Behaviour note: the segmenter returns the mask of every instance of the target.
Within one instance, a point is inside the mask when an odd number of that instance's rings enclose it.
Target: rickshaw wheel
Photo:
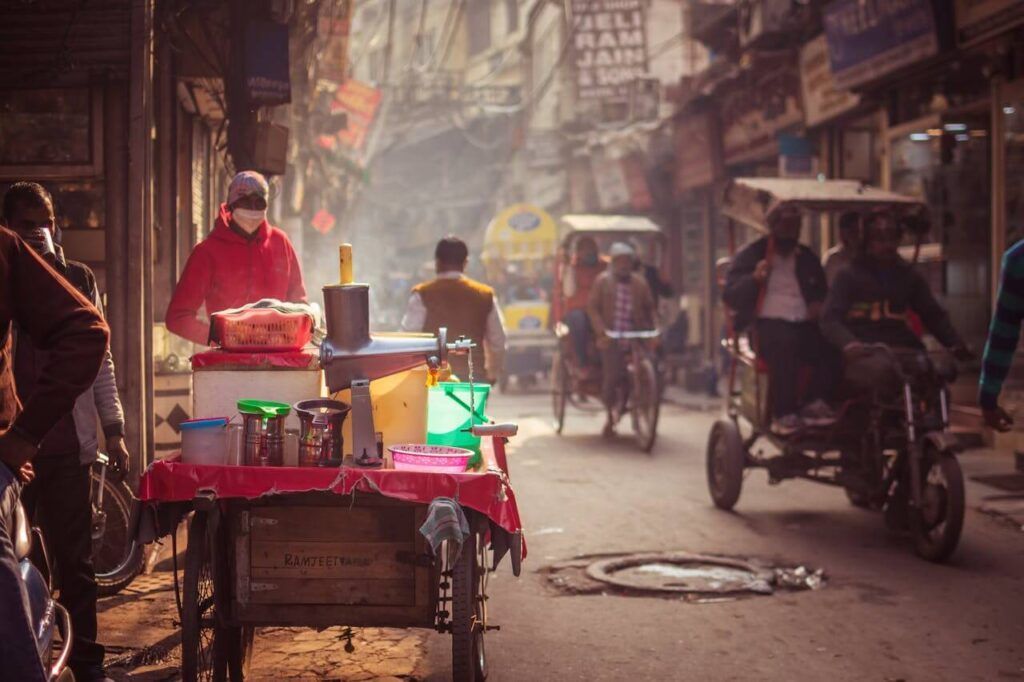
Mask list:
[[[921,499],[919,507],[911,510],[911,532],[916,553],[928,561],[941,562],[950,556],[957,547],[962,530],[965,510],[965,496],[963,475],[957,459],[954,453],[926,447],[922,463]]]
[[[741,492],[745,463],[744,447],[736,424],[726,420],[717,420],[710,433],[707,449],[707,476],[710,495],[715,505],[724,510],[731,510],[738,500]]]
[[[552,389],[553,427],[556,433],[561,434],[564,428],[565,416],[569,393],[569,376],[561,352],[556,352],[553,361],[551,375]]]
[[[660,394],[657,375],[652,360],[648,358],[642,358],[636,365],[633,379],[632,402],[633,422],[637,443],[644,452],[650,453],[655,443],[660,409]]]
[[[215,599],[216,579],[210,550],[211,540],[208,534],[209,519],[207,513],[196,511],[190,521],[184,573],[182,623],[182,678],[184,682],[219,681],[226,680],[228,665],[228,653],[225,639],[228,634],[225,629],[218,626]]]
[[[484,682],[487,677],[487,665],[484,641],[486,621],[486,597],[485,593],[486,573],[485,552],[481,552],[478,543],[483,541],[473,532],[464,543],[460,556],[452,567],[452,614],[451,623],[452,645],[452,682]]]

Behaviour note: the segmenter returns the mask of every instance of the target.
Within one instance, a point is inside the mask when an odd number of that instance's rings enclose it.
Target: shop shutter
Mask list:
[[[73,78],[81,82],[82,76],[103,75],[118,78],[127,78],[129,65],[130,27],[130,0],[40,0],[30,3],[1,0],[0,7],[3,19],[0,23],[0,86],[58,86]]]

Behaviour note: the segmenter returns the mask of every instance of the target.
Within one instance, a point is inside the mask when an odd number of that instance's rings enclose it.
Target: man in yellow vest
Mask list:
[[[463,273],[468,260],[468,246],[458,237],[449,235],[439,241],[435,250],[436,278],[413,287],[402,323],[402,330],[410,332],[434,332],[440,327],[447,327],[449,340],[464,336],[478,343],[472,352],[474,381],[483,379],[493,383],[500,375],[504,362],[506,338],[503,319],[492,288],[466,277]],[[467,356],[449,356],[451,371],[462,380],[469,380]]]

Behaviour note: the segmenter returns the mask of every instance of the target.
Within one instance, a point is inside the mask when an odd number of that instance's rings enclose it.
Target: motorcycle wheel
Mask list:
[[[929,561],[941,562],[950,556],[957,547],[962,531],[965,512],[965,494],[963,474],[955,454],[926,448],[922,462],[920,506],[911,513],[911,530],[916,554]]]
[[[144,562],[143,548],[131,537],[131,517],[134,495],[125,481],[114,481],[105,476],[104,483],[102,513],[102,522],[97,522],[97,515],[94,511],[92,560],[95,571],[98,592],[99,596],[109,596],[118,593],[134,580],[143,570]],[[94,485],[98,484],[99,477],[94,471],[92,475]]]

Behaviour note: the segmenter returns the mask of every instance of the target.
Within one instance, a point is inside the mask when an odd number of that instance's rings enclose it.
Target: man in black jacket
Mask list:
[[[832,381],[834,363],[830,350],[821,338],[816,321],[827,292],[825,273],[819,260],[809,248],[798,243],[802,216],[795,210],[781,208],[769,217],[770,234],[750,244],[736,254],[726,278],[723,300],[735,313],[734,323],[737,331],[751,328],[754,346],[768,367],[773,432],[782,435],[790,434],[806,425],[825,425],[834,421],[834,415],[824,400]],[[811,370],[809,383],[801,399],[799,381],[804,365]]]
[[[899,255],[898,248],[902,235],[901,226],[889,214],[879,214],[868,219],[862,251],[849,265],[838,273],[824,305],[820,327],[826,339],[843,352],[846,382],[855,390],[890,392],[899,387],[899,371],[889,353],[870,345],[884,344],[897,351],[901,349],[923,349],[923,344],[907,323],[907,312],[913,311],[932,335],[960,359],[970,358],[971,354],[953,326],[947,312],[935,298],[923,276]]]

